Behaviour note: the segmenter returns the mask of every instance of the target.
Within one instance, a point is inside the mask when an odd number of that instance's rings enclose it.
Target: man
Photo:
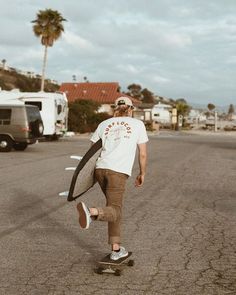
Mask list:
[[[138,155],[140,171],[135,181],[135,186],[139,187],[143,185],[146,171],[146,160],[147,156],[146,145],[148,139],[145,127],[142,121],[132,118],[133,106],[132,101],[127,97],[120,97],[115,102],[115,108],[113,118],[108,119],[99,124],[91,139],[93,143],[102,138],[102,152],[96,163],[95,176],[106,198],[106,207],[102,208],[93,207],[89,209],[82,201],[76,206],[79,214],[79,223],[82,228],[87,229],[92,220],[108,221],[108,229],[109,243],[112,247],[111,259],[116,260],[129,254],[121,244],[121,225],[122,203],[126,181],[131,174],[136,152],[136,148],[138,145],[139,157]]]

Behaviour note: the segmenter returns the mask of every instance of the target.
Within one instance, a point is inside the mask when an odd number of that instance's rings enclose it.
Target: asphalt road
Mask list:
[[[128,180],[124,214],[123,241],[126,248],[134,252],[135,266],[125,268],[122,276],[118,277],[109,274],[99,275],[94,272],[96,262],[108,252],[106,223],[94,222],[89,230],[80,230],[77,219],[76,202],[68,203],[57,194],[67,189],[72,173],[63,171],[66,166],[73,166],[75,160],[68,158],[72,154],[83,155],[89,144],[88,138],[71,138],[56,142],[44,142],[31,146],[24,152],[0,153],[0,294],[26,294],[41,295],[84,294],[89,295],[128,294],[209,295],[236,294],[236,137],[187,135],[175,135],[169,133],[150,137],[148,171],[144,187],[137,189],[133,185],[138,168],[137,162],[134,167],[133,176]],[[90,205],[102,205],[104,201],[100,188],[96,186],[82,199]]]

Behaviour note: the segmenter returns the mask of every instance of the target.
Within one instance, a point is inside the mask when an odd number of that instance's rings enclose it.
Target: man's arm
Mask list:
[[[146,143],[142,143],[144,144],[138,144],[138,148],[139,154],[138,158],[139,160],[140,173],[139,174],[136,178],[135,182],[135,186],[139,187],[143,185],[146,172],[147,154],[147,147]]]

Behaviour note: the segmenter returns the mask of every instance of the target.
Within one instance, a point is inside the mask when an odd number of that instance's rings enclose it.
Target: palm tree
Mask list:
[[[2,66],[4,70],[6,67],[6,59],[2,59]]]
[[[47,10],[40,10],[37,14],[37,18],[31,22],[34,23],[33,27],[33,31],[36,37],[42,38],[41,39],[41,43],[44,47],[45,46],[43,62],[42,74],[41,87],[41,91],[45,90],[44,89],[44,84],[45,74],[47,55],[47,48],[53,46],[54,41],[56,41],[61,36],[64,29],[62,22],[66,21],[58,11],[50,9],[45,9]]]
[[[234,106],[233,104],[230,104],[228,111],[228,119],[232,121],[233,119],[233,115],[235,111]]]
[[[181,115],[183,119],[183,126],[185,123],[185,118],[189,112],[190,111],[190,107],[184,99],[177,99],[176,101],[177,117],[177,130],[179,126],[179,121]]]

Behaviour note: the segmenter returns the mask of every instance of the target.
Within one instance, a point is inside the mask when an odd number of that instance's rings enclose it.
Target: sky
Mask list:
[[[65,82],[73,82],[73,74],[78,82],[84,82],[84,76],[91,82],[119,82],[122,91],[127,91],[127,86],[134,83],[150,90],[156,95],[174,99],[184,98],[190,103],[206,105],[210,103],[223,106],[236,103],[236,0],[108,0],[0,0],[0,61],[5,58],[8,66],[41,74],[44,49],[39,38],[34,37],[31,21],[35,19],[38,11],[48,8],[59,11],[67,21],[63,24],[65,30],[60,39],[55,42],[53,47],[49,48],[46,73],[47,78],[54,79],[60,83]]]

